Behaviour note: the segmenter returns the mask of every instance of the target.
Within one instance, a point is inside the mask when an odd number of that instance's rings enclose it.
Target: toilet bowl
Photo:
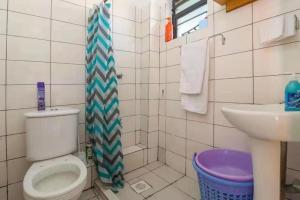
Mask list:
[[[50,159],[45,161],[35,162],[26,173],[23,183],[24,197],[27,200],[77,200],[80,196],[86,184],[87,171],[86,167],[82,161],[76,157],[72,155],[66,155],[58,158]]]

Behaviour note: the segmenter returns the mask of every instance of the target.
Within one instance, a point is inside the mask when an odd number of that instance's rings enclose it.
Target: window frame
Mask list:
[[[173,33],[173,38],[176,39],[177,37],[177,23],[179,18],[183,17],[188,14],[194,11],[203,6],[207,5],[207,0],[201,0],[185,9],[178,13],[176,13],[176,9],[180,6],[190,0],[184,0],[180,1],[176,6],[176,0],[172,0],[172,15]]]

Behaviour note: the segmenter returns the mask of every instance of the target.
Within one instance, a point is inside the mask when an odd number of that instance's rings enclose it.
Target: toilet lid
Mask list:
[[[68,155],[62,157],[34,163],[27,172],[23,182],[23,186],[25,194],[33,198],[41,198],[45,199],[50,198],[54,198],[65,194],[70,192],[75,189],[86,181],[87,173],[86,167],[82,161],[76,157],[72,155]]]

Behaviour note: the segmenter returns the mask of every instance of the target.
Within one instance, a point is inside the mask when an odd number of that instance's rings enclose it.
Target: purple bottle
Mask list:
[[[45,110],[45,86],[44,82],[37,82],[37,106],[39,111]]]

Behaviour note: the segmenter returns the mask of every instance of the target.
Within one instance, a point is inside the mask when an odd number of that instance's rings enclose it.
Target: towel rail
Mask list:
[[[222,45],[225,45],[226,41],[226,38],[223,33],[217,33],[219,34],[215,34],[209,37],[208,36],[208,40],[217,36],[221,36],[222,38]]]

